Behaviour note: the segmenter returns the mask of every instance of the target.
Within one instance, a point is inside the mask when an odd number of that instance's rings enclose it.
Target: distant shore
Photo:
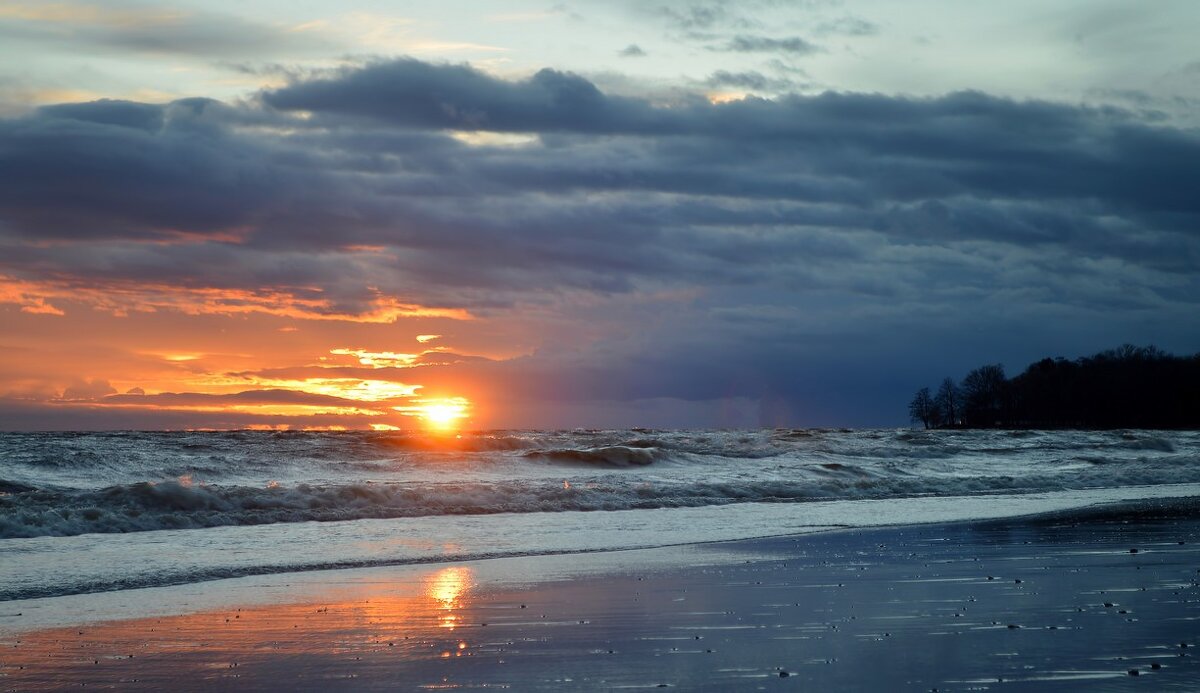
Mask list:
[[[31,690],[98,685],[134,689],[418,690],[433,687],[602,690],[669,687],[687,690],[773,690],[787,683],[827,690],[945,690],[1123,689],[1152,676],[1154,689],[1185,688],[1200,679],[1195,647],[1200,646],[1200,500],[1186,497],[1016,519],[833,532],[815,535],[575,556],[528,557],[476,562],[267,576],[168,588],[5,603],[0,611],[0,689]],[[65,603],[77,622],[30,629],[21,623],[51,624]]]
[[[920,388],[909,404],[910,420],[929,428],[1081,430],[1145,429],[1150,430],[1194,430],[1200,427],[1200,354],[1182,357],[1169,354],[1153,346],[1139,347],[1129,344],[1071,361],[1061,358],[1046,358],[1029,365],[1018,377],[1007,378],[1002,364],[989,364],[970,371],[960,383],[948,376],[934,389]]]

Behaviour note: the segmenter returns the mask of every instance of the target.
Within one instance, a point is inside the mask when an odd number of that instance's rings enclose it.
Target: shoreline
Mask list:
[[[0,550],[0,603],[205,583],[257,576],[288,576],[310,571],[429,565],[509,557],[572,555],[681,546],[812,533],[835,528],[891,527],[1023,517],[1105,504],[1169,502],[1172,498],[1200,496],[1200,483],[1187,483],[1039,492],[809,501],[800,503],[754,502],[671,509],[432,516],[409,518],[241,525],[212,528],[3,540]],[[0,633],[8,625],[0,611]]]
[[[536,690],[677,687],[685,689],[770,689],[786,680],[837,689],[978,690],[1065,687],[1120,689],[1152,675],[1157,689],[1184,689],[1200,675],[1193,653],[1200,639],[1200,545],[1200,502],[1195,497],[1104,506],[1006,519],[836,530],[812,534],[651,549],[261,576],[178,586],[0,604],[0,689],[29,690],[88,684],[128,688],[375,689],[435,686]],[[34,608],[26,620],[42,627],[13,629],[12,609]],[[37,615],[38,602],[68,607],[54,619]],[[141,602],[125,620],[110,620],[130,597]]]

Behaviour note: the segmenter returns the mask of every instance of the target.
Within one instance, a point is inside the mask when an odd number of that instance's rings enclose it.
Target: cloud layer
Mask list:
[[[916,383],[979,362],[1081,353],[1125,341],[1156,340],[1167,348],[1194,349],[1200,266],[1200,136],[1135,111],[1005,99],[970,90],[927,99],[839,92],[713,103],[697,95],[658,100],[612,95],[580,75],[545,68],[524,79],[503,79],[464,65],[398,59],[311,74],[237,104],[193,98],[165,104],[107,101],[53,106],[0,122],[0,300],[48,320],[72,305],[117,314],[146,309],[213,315],[261,314],[302,320],[393,321],[415,316],[447,318],[479,331],[502,323],[528,335],[522,358],[440,362],[425,368],[430,383],[470,381],[514,399],[584,401],[779,399],[812,422],[882,423]],[[712,79],[733,87],[755,76],[728,73]]]

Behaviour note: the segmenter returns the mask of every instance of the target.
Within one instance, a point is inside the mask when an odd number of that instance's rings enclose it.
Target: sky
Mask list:
[[[0,2],[0,430],[271,428],[461,428],[903,426],[912,392],[985,363],[1002,363],[1012,376],[1043,356],[1074,358],[1130,342],[1184,354],[1200,352],[1200,23],[1197,2],[858,0],[467,2],[202,1]]]

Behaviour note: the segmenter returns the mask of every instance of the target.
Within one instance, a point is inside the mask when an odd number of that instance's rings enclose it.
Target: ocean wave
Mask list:
[[[625,440],[620,443],[621,446],[633,448],[667,448],[672,446],[662,439],[648,438],[634,438],[636,439]]]
[[[327,486],[263,487],[190,485],[177,482],[141,483],[85,492],[40,490],[0,498],[0,538],[112,533],[309,521],[332,521],[446,515],[615,510],[687,507],[757,501],[801,500],[836,493],[832,488],[823,491],[809,484],[780,482],[679,484],[513,481],[428,484],[363,483]]]
[[[24,493],[37,490],[36,488],[28,485],[3,479],[0,479],[0,495],[10,495],[16,493]]]
[[[7,479],[27,484],[98,485],[171,478],[187,474],[213,482],[238,483],[282,478],[292,481],[335,478],[360,469],[369,472],[440,467],[447,455],[471,456],[471,461],[486,464],[511,457],[564,463],[605,466],[638,466],[687,455],[690,462],[703,457],[742,461],[787,458],[803,462],[807,457],[828,455],[860,460],[950,460],[965,456],[1002,456],[1018,460],[1101,453],[1124,458],[1195,452],[1200,442],[1195,433],[1135,431],[926,431],[902,429],[847,432],[829,429],[779,429],[759,431],[479,431],[450,436],[416,432],[254,432],[75,434],[0,434],[0,459],[5,462]],[[654,450],[649,456],[628,450]]]
[[[510,512],[518,513],[684,507],[741,502],[876,498],[891,495],[957,495],[987,492],[1200,482],[1200,433],[1155,431],[1043,431],[1015,437],[1010,431],[829,430],[659,431],[629,429],[590,431],[492,431],[443,436],[415,432],[265,433],[0,434],[0,539],[272,523]]]
[[[669,457],[669,453],[661,448],[648,446],[635,446],[626,444],[622,445],[580,449],[571,448],[538,450],[530,450],[523,455],[527,458],[561,463],[583,465],[594,465],[616,467],[646,466]]]
[[[828,460],[788,469],[786,475],[700,477],[689,480],[670,475],[627,473],[578,477],[426,482],[368,482],[255,486],[190,483],[186,481],[142,482],[92,490],[45,488],[0,494],[0,539],[217,527],[215,526],[433,516],[677,508],[752,502],[795,502],[939,495],[955,496],[1010,492],[1024,492],[1200,481],[1200,468],[1181,459],[1170,459],[1159,465],[1094,465],[1057,472],[1013,474],[1003,468],[987,473],[918,473],[904,464],[870,465]],[[643,466],[666,454],[656,449],[612,447],[590,450],[540,451],[556,464]]]
[[[1121,448],[1133,450],[1140,450],[1155,451],[1167,453],[1172,453],[1176,451],[1175,446],[1168,440],[1164,438],[1151,436],[1152,437],[1139,438],[1135,437],[1124,441],[1120,444]]]

